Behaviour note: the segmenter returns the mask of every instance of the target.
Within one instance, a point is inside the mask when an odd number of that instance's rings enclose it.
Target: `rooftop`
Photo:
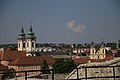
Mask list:
[[[29,57],[20,57],[10,63],[9,65],[17,66],[24,65],[22,66],[26,65],[24,66],[35,65],[42,65],[43,61],[46,60],[46,63],[47,61],[48,65],[52,65],[55,61],[51,56],[31,56]]]

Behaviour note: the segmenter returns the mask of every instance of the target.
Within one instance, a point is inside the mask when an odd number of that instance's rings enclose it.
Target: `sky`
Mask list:
[[[21,29],[23,23],[24,30],[27,35],[30,25],[30,20],[32,23],[33,30],[35,33],[36,38],[37,36],[37,43],[89,43],[93,40],[94,42],[98,43],[102,42],[102,37],[104,42],[117,42],[120,38],[120,1],[118,0],[0,0],[0,44],[8,44],[17,43],[17,39]]]

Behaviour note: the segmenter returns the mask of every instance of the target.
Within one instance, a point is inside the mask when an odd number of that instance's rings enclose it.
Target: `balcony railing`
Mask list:
[[[73,79],[77,80],[81,80],[84,79],[82,80],[97,79],[102,79],[100,80],[105,79],[110,79],[117,80],[118,79],[119,80],[120,78],[120,66],[91,66],[87,67],[84,67],[76,68],[73,73],[68,76],[67,79],[68,80],[70,79],[73,80]],[[42,72],[42,70],[29,70],[25,71],[21,71],[11,72],[8,74],[12,73],[16,73],[14,74],[20,73],[24,73],[25,75],[24,74],[24,79],[27,80],[29,75],[27,74],[30,72]],[[52,72],[50,74],[46,74],[46,75],[50,75],[51,77],[50,78],[46,77],[45,78],[45,79],[52,80],[56,80],[55,75],[57,74],[54,73],[54,69],[49,69],[48,71]],[[4,72],[0,73],[0,74],[4,75],[6,73]],[[73,76],[74,75],[77,77],[73,77],[71,78],[71,76]],[[64,79],[62,77],[59,79]],[[108,76],[107,74],[108,72]],[[65,80],[65,77],[64,78]]]

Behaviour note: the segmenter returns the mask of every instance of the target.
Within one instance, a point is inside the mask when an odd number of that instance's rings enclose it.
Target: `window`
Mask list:
[[[102,52],[104,53],[104,48]]]
[[[23,43],[23,48],[25,48],[25,43]]]
[[[93,48],[93,52],[94,54],[94,50]]]
[[[29,43],[27,41],[27,47],[29,47]]]
[[[99,55],[98,58],[99,60]]]
[[[34,47],[34,42],[32,42],[32,47]]]
[[[18,45],[19,49],[20,47],[20,42]]]

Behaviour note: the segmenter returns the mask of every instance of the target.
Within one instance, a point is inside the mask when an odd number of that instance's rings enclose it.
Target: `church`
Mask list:
[[[24,30],[23,25],[19,34],[19,36],[17,40],[18,47],[18,51],[26,51],[27,52],[26,56],[32,56],[32,54],[31,53],[36,51],[36,37],[34,32],[33,31],[31,23],[30,26],[29,31],[26,36],[25,32],[24,34]]]
[[[90,59],[105,59],[107,51],[105,47],[105,43],[103,41],[100,46],[101,47],[95,46],[94,42],[91,43],[90,54],[89,55]]]
[[[0,57],[1,61],[0,64],[4,65],[5,66],[9,68],[7,69],[11,68],[15,69],[15,71],[33,70],[41,70],[41,69],[44,61],[45,59],[48,64],[49,68],[52,68],[52,64],[53,65],[55,61],[54,58],[48,55],[36,56],[36,37],[34,32],[33,31],[32,25],[30,23],[30,27],[29,30],[27,34],[24,33],[24,29],[22,25],[22,27],[18,37],[17,40],[18,49],[16,50],[10,50],[8,49],[4,50],[0,50]],[[28,74],[30,75],[35,74],[40,74],[40,72],[29,72]],[[24,73],[18,73],[17,76],[19,76],[26,75]]]

